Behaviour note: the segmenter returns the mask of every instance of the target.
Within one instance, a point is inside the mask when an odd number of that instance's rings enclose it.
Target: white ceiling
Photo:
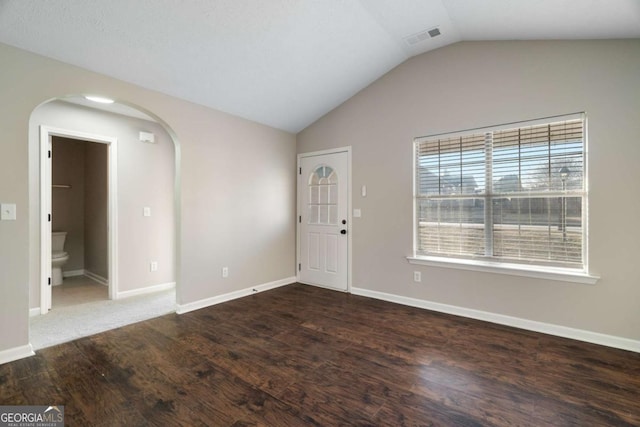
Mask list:
[[[292,132],[301,130],[411,56],[463,40],[581,39],[600,38],[640,38],[640,0],[181,0],[0,0],[0,42],[15,46],[148,88]],[[406,38],[437,27],[442,34],[408,46]]]

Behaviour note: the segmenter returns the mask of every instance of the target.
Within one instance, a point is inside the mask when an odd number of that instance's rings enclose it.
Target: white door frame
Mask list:
[[[352,283],[352,232],[353,228],[352,205],[352,146],[343,147],[306,153],[301,153],[297,155],[297,170],[300,171],[302,158],[331,154],[343,153],[347,152],[347,174],[348,178],[347,193],[347,246],[347,293],[351,293]],[[296,237],[296,276],[298,283],[300,280],[300,274],[301,254],[300,239],[301,225],[300,220],[303,208],[301,205],[302,201],[300,195],[300,190],[299,185],[300,181],[298,173],[296,183],[297,210]]]
[[[117,299],[117,262],[118,258],[117,241],[117,138],[113,137],[41,125],[40,130],[40,247],[40,279],[41,287],[40,310],[41,314],[47,314],[51,306],[51,293],[52,285],[48,284],[51,277],[51,223],[48,218],[51,211],[51,188],[52,184],[51,163],[49,159],[49,153],[52,136],[56,136],[99,143],[108,144],[108,265],[109,299]]]

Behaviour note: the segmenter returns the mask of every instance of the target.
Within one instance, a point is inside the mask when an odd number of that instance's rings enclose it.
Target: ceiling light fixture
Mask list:
[[[84,97],[86,98],[86,99],[94,102],[106,104],[110,104],[114,103],[114,100],[108,98],[96,96],[88,95]]]

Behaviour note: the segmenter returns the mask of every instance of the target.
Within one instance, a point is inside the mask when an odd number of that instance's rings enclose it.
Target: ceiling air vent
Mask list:
[[[413,35],[407,36],[403,38],[406,43],[411,46],[415,45],[428,39],[439,36],[441,33],[438,27],[428,30],[424,30]]]

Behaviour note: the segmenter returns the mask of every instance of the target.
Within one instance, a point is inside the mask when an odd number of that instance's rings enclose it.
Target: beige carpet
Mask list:
[[[56,290],[59,286],[54,288],[52,298],[52,309],[48,314],[30,317],[30,342],[35,350],[44,348],[101,332],[174,312],[176,308],[175,290],[171,290],[117,300],[107,300],[107,287],[96,282],[80,284],[81,279],[67,278],[62,286],[70,284],[68,288]],[[86,288],[84,293],[82,287]]]

